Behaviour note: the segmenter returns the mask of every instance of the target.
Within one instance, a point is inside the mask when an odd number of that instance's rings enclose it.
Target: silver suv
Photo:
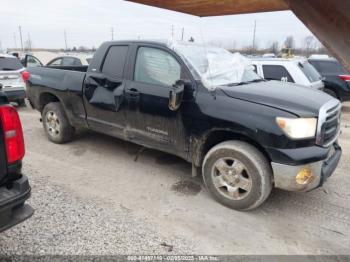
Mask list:
[[[29,78],[29,72],[24,68],[19,59],[14,56],[5,54],[0,54],[0,83],[2,86],[2,91],[7,95],[9,102],[16,102],[20,105],[23,105],[26,94],[25,92],[26,88],[26,82]]]

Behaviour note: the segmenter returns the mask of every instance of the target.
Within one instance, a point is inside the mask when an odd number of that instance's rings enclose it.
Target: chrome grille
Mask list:
[[[321,107],[319,114],[317,132],[316,140],[316,144],[327,147],[336,141],[338,137],[340,130],[341,103],[337,100],[333,99]]]

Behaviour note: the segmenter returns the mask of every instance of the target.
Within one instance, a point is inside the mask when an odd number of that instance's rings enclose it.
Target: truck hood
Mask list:
[[[260,82],[235,86],[220,86],[219,88],[228,96],[234,98],[239,99],[272,107],[286,111],[301,117],[317,117],[320,107],[333,98],[332,97],[323,92],[291,83],[276,81],[266,81],[264,82]]]

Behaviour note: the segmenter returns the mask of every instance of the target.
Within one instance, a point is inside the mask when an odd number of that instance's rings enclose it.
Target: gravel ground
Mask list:
[[[129,254],[141,253],[148,254],[163,254],[192,253],[194,250],[191,244],[183,239],[175,236],[167,237],[158,232],[156,227],[144,220],[134,216],[130,210],[122,206],[118,209],[112,209],[108,204],[99,202],[89,198],[82,199],[71,194],[64,187],[51,184],[47,178],[38,178],[33,176],[31,180],[33,187],[33,192],[40,197],[33,197],[30,203],[36,211],[35,215],[24,224],[0,237],[0,254],[7,255],[19,254],[30,255],[46,255],[50,254],[71,255],[90,255]]]
[[[134,158],[139,149],[136,145],[98,134],[85,134],[77,137],[73,142],[63,145],[56,145],[46,140],[37,112],[22,108],[20,111],[26,143],[26,156],[24,162],[24,172],[29,176],[32,187],[32,198],[28,201],[36,211],[32,218],[0,235],[0,254],[66,254],[71,255],[82,254],[86,255],[137,254],[261,254],[350,254],[350,175],[350,114],[344,114],[342,122],[343,130],[340,141],[343,148],[343,155],[340,165],[334,174],[323,187],[306,194],[274,190],[266,203],[258,209],[250,212],[237,212],[222,206],[214,201],[204,189],[201,178],[191,179],[191,166],[183,160],[157,151],[147,150],[141,154],[135,163]]]

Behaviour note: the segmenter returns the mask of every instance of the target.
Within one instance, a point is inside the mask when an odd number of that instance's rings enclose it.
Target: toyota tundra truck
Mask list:
[[[25,153],[22,128],[19,116],[15,108],[9,104],[7,96],[1,91],[2,85],[0,83],[0,232],[2,232],[30,217],[34,212],[31,206],[30,206],[24,202],[30,197],[31,189],[29,185],[28,178],[24,175],[22,175],[22,159]]]
[[[148,41],[116,41],[104,43],[96,52],[89,66],[77,66],[62,67],[48,66],[29,69],[30,76],[27,94],[30,104],[41,113],[43,126],[49,140],[55,143],[65,143],[72,140],[77,130],[87,129],[179,156],[192,164],[192,175],[202,175],[206,188],[218,202],[237,210],[248,210],[258,207],[267,199],[273,187],[291,191],[309,191],[321,186],[335,170],[341,157],[341,148],[337,143],[340,130],[341,103],[337,100],[319,90],[311,90],[292,83],[264,80],[254,73],[253,68],[245,58],[238,54],[233,54],[224,49],[187,43],[171,43]]]

